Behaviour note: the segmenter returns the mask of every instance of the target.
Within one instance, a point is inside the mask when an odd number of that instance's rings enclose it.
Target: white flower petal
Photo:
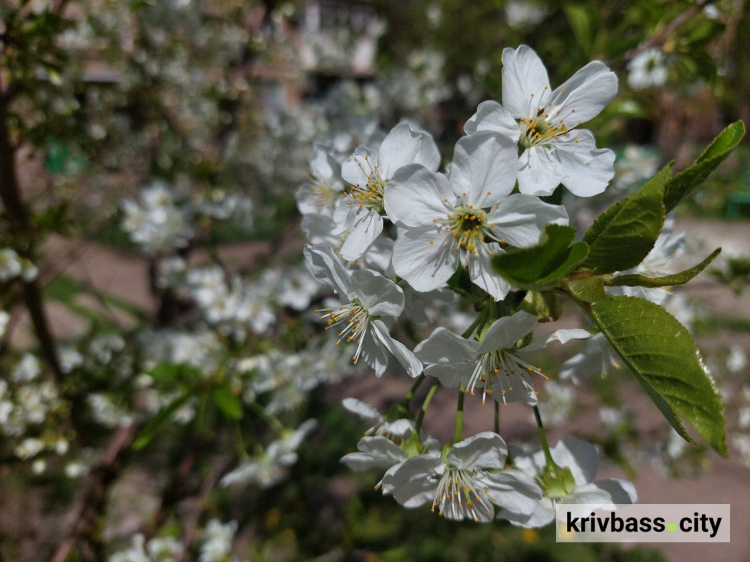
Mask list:
[[[383,421],[384,419],[380,412],[373,406],[356,398],[348,397],[342,401],[342,404],[346,410],[358,416],[369,423],[374,423]]]
[[[359,300],[368,313],[374,316],[389,316],[397,319],[404,310],[404,298],[403,291],[395,283],[376,272],[369,270],[357,270],[351,274],[351,291]]]
[[[414,164],[420,164],[432,172],[436,172],[439,168],[441,161],[439,150],[432,136],[428,133],[424,131],[421,131],[421,141],[419,150],[414,160]]]
[[[515,186],[518,155],[517,144],[510,139],[490,131],[483,131],[463,137],[456,143],[450,176],[450,182],[456,197],[460,197],[467,204],[482,208],[494,205],[509,195]]]
[[[490,387],[493,399],[500,404],[506,405],[507,403],[522,402],[528,405],[533,406],[538,404],[538,398],[535,392],[529,390],[522,384],[516,384],[510,389],[504,389],[501,380],[498,376]],[[506,392],[503,394],[503,389]]]
[[[392,494],[394,488],[393,483],[393,476],[403,463],[398,463],[389,468],[384,475],[380,482],[381,489],[384,495],[388,495]]]
[[[350,262],[359,259],[382,232],[383,228],[383,219],[378,213],[365,207],[358,207],[353,217],[350,227],[350,232],[340,250],[342,257]]]
[[[344,195],[336,203],[332,216],[335,226],[332,234],[337,235],[341,235],[347,232],[354,221],[356,213],[362,210],[357,200],[351,195]]]
[[[295,195],[299,212],[303,215],[318,213],[323,213],[330,214],[331,210],[338,204],[337,198],[331,198],[330,202],[324,205],[321,204],[321,197],[310,184],[305,183],[296,191]]]
[[[556,343],[564,344],[573,339],[579,340],[588,339],[591,335],[587,330],[579,329],[560,329],[546,335],[538,338],[526,347],[520,349],[515,353],[522,354],[536,352]]]
[[[520,193],[541,196],[551,195],[560,183],[564,173],[555,151],[545,146],[532,146],[524,151],[518,159],[518,181]]]
[[[508,111],[496,101],[484,101],[478,105],[476,113],[465,123],[464,128],[466,134],[473,134],[479,131],[492,131],[508,137],[517,143],[519,139],[520,133],[519,125]]]
[[[386,212],[390,220],[401,226],[416,227],[432,225],[435,219],[443,219],[450,209],[443,200],[455,201],[450,184],[444,175],[432,172],[417,163],[400,169],[386,187],[384,200]]]
[[[479,244],[476,249],[477,253],[470,258],[469,273],[470,277],[475,284],[487,292],[497,301],[504,299],[510,289],[510,284],[502,277],[494,271],[491,265],[491,256],[490,251],[494,255],[502,252],[498,244],[493,243],[491,244]],[[463,257],[466,252],[462,252]]]
[[[380,377],[384,374],[388,364],[388,355],[380,340],[375,336],[374,331],[370,326],[363,338],[360,357],[369,366],[375,371],[376,376]]]
[[[498,518],[506,519],[515,526],[526,528],[540,528],[546,526],[555,519],[555,510],[554,506],[549,498],[544,497],[538,502],[534,511],[531,515],[523,515],[507,510],[503,510],[498,514]]]
[[[542,474],[546,462],[543,451],[539,448],[533,449],[528,446],[521,447],[515,444],[510,444],[509,450],[513,460],[514,467],[518,469],[524,473],[535,477]]]
[[[602,110],[616,95],[618,87],[618,81],[616,75],[605,65],[599,61],[592,61],[578,71],[554,91],[548,103],[553,104],[548,113],[556,120],[562,120],[571,128],[580,123],[588,121],[598,115]]]
[[[519,515],[528,516],[534,513],[543,495],[541,487],[530,477],[517,470],[505,470],[499,473],[489,475],[483,481],[498,505],[506,512],[511,512]]]
[[[400,123],[393,128],[388,134],[380,146],[378,157],[379,172],[382,178],[390,179],[397,170],[406,165],[413,163],[419,152],[422,139],[422,134],[414,130],[405,123]]]
[[[368,173],[370,167],[378,164],[376,153],[366,146],[359,146],[352,155],[351,155],[341,164],[341,175],[345,181],[352,185],[366,185],[368,178]],[[366,160],[369,164],[365,164]]]
[[[476,359],[478,344],[475,340],[470,340],[462,337],[442,327],[437,327],[429,337],[418,344],[415,349],[415,353],[420,360],[426,364],[449,364],[455,362],[472,362]]]
[[[448,388],[456,388],[462,385],[466,385],[470,380],[472,374],[476,366],[476,361],[470,362],[456,362],[449,364],[436,364],[425,366],[424,374],[437,378],[441,385]]]
[[[430,291],[442,286],[453,274],[457,267],[459,258],[458,253],[454,251],[454,240],[450,234],[432,227],[424,227],[415,229],[400,231],[394,247],[393,266],[396,273],[403,278],[416,290],[422,292]]]
[[[389,469],[395,464],[402,462],[409,458],[407,453],[400,447],[385,437],[379,436],[371,437],[367,436],[360,439],[357,445],[358,452],[345,455],[341,460],[345,465],[351,469],[357,471],[361,471],[373,468],[378,468]]]
[[[387,435],[393,438],[397,438],[404,439],[410,436],[415,430],[415,424],[414,420],[401,418],[392,422],[384,422],[377,431],[378,434]]]
[[[303,215],[301,227],[311,245],[326,243],[337,249],[341,244],[340,236],[333,233],[336,224],[331,216],[315,213],[311,213]]]
[[[537,317],[523,311],[520,311],[510,316],[501,317],[492,324],[486,333],[479,347],[478,353],[483,354],[498,350],[514,348],[517,341],[522,338],[536,327],[537,321]]]
[[[379,340],[406,370],[410,377],[415,378],[424,370],[422,364],[410,350],[400,342],[391,337],[385,324],[380,320],[373,320],[371,324],[376,336]]]
[[[568,225],[568,213],[563,206],[544,203],[537,196],[521,194],[514,194],[504,200],[491,211],[488,217],[488,221],[492,226],[493,233],[500,239],[513,246],[521,248],[531,247],[537,245],[543,232],[547,225],[552,224]]]
[[[328,179],[337,179],[340,173],[340,165],[329,153],[325,146],[319,145],[315,145],[312,156],[310,160],[310,166],[312,175],[317,179],[321,180]]]
[[[340,299],[349,300],[351,281],[349,273],[335,254],[330,244],[321,244],[313,246],[307,245],[303,251],[305,256],[307,268],[315,278],[324,283],[339,294]]]
[[[432,452],[426,454],[413,457],[404,462],[395,472],[390,479],[393,495],[397,502],[408,508],[414,508],[433,500],[438,482],[431,477],[437,473],[443,473],[443,464],[439,453]]]
[[[603,192],[614,175],[614,165],[615,155],[610,149],[596,149],[594,136],[590,131],[582,130],[569,133],[553,144],[551,148],[555,153],[555,157],[563,174],[559,181],[575,195],[581,197],[589,197]]]
[[[522,45],[517,49],[505,48],[502,54],[502,97],[503,105],[515,119],[536,116],[537,108],[545,106],[551,92],[549,86],[549,79],[543,63],[536,53],[526,45]]]
[[[497,433],[487,431],[479,433],[453,445],[446,456],[447,461],[455,468],[464,469],[480,468],[485,469],[503,469],[507,453],[507,447],[504,441]]]
[[[550,451],[555,462],[562,467],[569,467],[576,482],[579,486],[592,481],[596,474],[599,462],[599,456],[597,448],[594,445],[572,436],[567,436],[556,444]]]
[[[589,483],[581,486],[577,486],[574,493],[564,499],[564,503],[579,504],[599,504],[598,509],[613,509],[613,505],[632,504],[637,500],[637,495],[633,483],[618,479],[608,479]]]

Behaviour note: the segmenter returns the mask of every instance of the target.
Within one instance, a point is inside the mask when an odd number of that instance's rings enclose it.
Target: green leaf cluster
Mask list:
[[[148,372],[155,387],[163,387],[169,389],[180,388],[179,393],[169,404],[165,406],[141,428],[135,441],[134,446],[136,450],[146,447],[160,430],[164,428],[174,413],[196,396],[199,400],[202,407],[212,403],[216,410],[227,422],[235,422],[243,418],[243,406],[241,398],[232,390],[228,380],[224,377],[218,377],[206,378],[202,372],[191,365],[186,364],[160,363]]]

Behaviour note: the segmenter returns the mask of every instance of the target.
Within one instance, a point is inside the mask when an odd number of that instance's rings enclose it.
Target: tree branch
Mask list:
[[[98,465],[90,472],[88,476],[80,510],[69,536],[60,543],[52,558],[52,562],[65,562],[73,549],[78,546],[79,559],[85,562],[95,562],[106,559],[105,545],[103,540],[102,515],[105,511],[107,497],[110,489],[121,470],[138,430],[137,425],[118,428],[109,443]]]

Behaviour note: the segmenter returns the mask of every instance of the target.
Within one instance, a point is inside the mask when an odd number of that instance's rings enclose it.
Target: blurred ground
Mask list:
[[[732,507],[732,542],[728,544],[680,544],[650,545],[661,548],[670,561],[681,562],[703,561],[712,558],[728,562],[745,562],[750,560],[750,534],[747,530],[750,519],[750,471],[735,458],[723,459],[712,453],[713,470],[694,479],[668,480],[656,467],[640,464],[635,482],[641,503],[730,503]],[[95,292],[80,297],[82,306],[94,309],[104,306],[101,295],[114,297],[151,313],[156,305],[148,285],[148,265],[145,260],[90,242],[51,239],[46,246],[50,274],[64,274],[73,279],[90,283]],[[676,231],[687,230],[705,246],[706,252],[694,257],[696,262],[716,247],[732,247],[750,255],[750,222],[723,222],[692,219],[678,219]],[[350,395],[380,406],[402,398],[410,385],[409,381],[387,374],[382,380],[371,376],[348,380],[326,392],[333,402]],[[738,297],[729,289],[703,274],[689,284],[686,291],[710,310],[724,317],[750,319],[750,292]],[[447,440],[452,438],[456,393],[437,393],[424,425],[432,435]],[[627,401],[637,412],[637,429],[644,436],[650,435],[665,423],[657,410],[643,392],[634,387],[628,391]],[[502,409],[502,434],[509,441],[532,436],[536,430],[527,408],[515,405]],[[596,408],[584,393],[579,393],[579,413],[565,431],[583,436],[598,433],[600,422]],[[251,265],[257,256],[268,249],[269,242],[253,242],[222,247],[221,256],[231,263]],[[467,400],[465,427],[468,434],[492,428],[492,406],[481,407],[481,397]],[[60,305],[54,303],[49,306],[54,332],[59,335],[69,335],[85,328],[86,321]],[[703,350],[720,349],[730,343],[738,343],[746,350],[750,350],[750,333],[737,333],[721,327],[709,337],[698,338]],[[13,345],[26,346],[33,344],[26,318],[15,318],[20,324],[14,332]],[[134,325],[134,320],[124,309],[111,307],[110,311],[123,326]],[[620,468],[603,465],[599,477],[626,477]],[[554,442],[563,432],[552,429],[551,436]],[[735,422],[730,411],[730,426]]]

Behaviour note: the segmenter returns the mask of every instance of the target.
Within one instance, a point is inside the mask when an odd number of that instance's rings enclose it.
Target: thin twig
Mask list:
[[[175,561],[180,562],[185,559],[189,546],[193,539],[202,513],[206,505],[211,492],[216,484],[221,478],[236,462],[238,458],[236,454],[219,460],[214,467],[212,467],[203,482],[200,490],[198,504],[191,514],[185,517],[186,523],[183,528],[182,541],[182,554]]]
[[[625,55],[625,60],[632,60],[640,54],[653,47],[660,46],[665,42],[669,35],[701,11],[707,5],[712,3],[713,0],[701,0],[676,17],[657,33],[648,39],[641,43],[635,48],[628,51]]]
[[[52,558],[52,562],[64,562],[77,545],[79,549],[78,554],[81,561],[93,562],[105,559],[105,549],[102,530],[102,515],[105,511],[108,493],[121,470],[126,456],[129,452],[138,430],[136,423],[126,427],[120,427],[113,435],[97,466],[89,473],[79,512],[69,534],[59,545]]]

